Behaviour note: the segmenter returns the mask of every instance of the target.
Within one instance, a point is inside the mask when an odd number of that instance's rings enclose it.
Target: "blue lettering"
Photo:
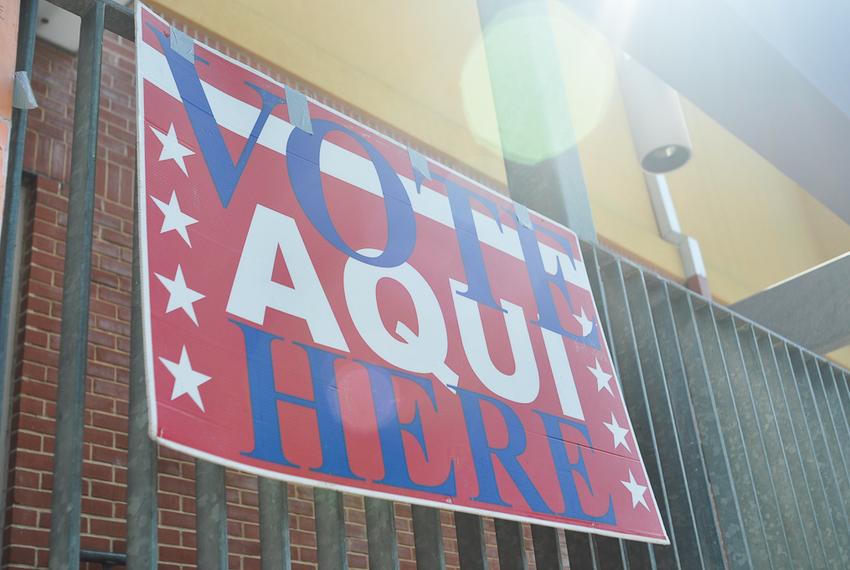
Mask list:
[[[497,458],[524,498],[529,507],[536,512],[546,514],[553,514],[537,490],[517,458],[525,451],[527,440],[521,421],[511,408],[497,399],[459,388],[454,388],[460,399],[465,418],[470,445],[478,479],[479,493],[473,500],[503,506],[512,506],[501,498],[498,487],[494,469],[493,457]],[[495,408],[501,416],[508,433],[508,442],[504,447],[495,448],[489,443],[481,409],[482,402],[486,402]]]
[[[284,99],[253,84],[245,83],[260,95],[262,103],[260,113],[240,154],[238,161],[234,164],[214,117],[194,64],[173,50],[164,34],[153,26],[148,25],[156,36],[165,55],[207,166],[223,207],[227,208],[240,178],[255,147],[258,139],[273,109],[278,105],[284,103]]]
[[[474,220],[471,200],[475,200],[484,205],[495,220],[500,231],[502,227],[497,207],[493,202],[465,188],[444,177],[436,174],[432,176],[443,183],[446,187],[467,282],[467,291],[458,293],[472,300],[502,312],[506,312],[496,301],[492,294],[482,254],[480,242]]]
[[[610,524],[616,524],[616,519],[613,507],[613,499],[609,496],[608,512],[600,516],[593,516],[586,513],[581,504],[576,488],[575,475],[581,477],[586,484],[591,494],[593,493],[583,454],[582,446],[576,446],[578,457],[577,462],[571,462],[567,454],[561,429],[562,425],[568,425],[578,430],[587,442],[588,448],[592,449],[590,436],[586,425],[566,418],[551,415],[540,411],[533,410],[541,417],[549,443],[551,455],[553,459],[566,509],[561,515],[571,518]]]
[[[365,480],[353,473],[350,468],[342,423],[334,363],[339,356],[315,347],[293,342],[306,352],[310,366],[314,395],[313,401],[279,392],[275,386],[271,349],[272,342],[281,338],[251,326],[231,320],[241,329],[245,343],[254,435],[254,450],[243,455],[289,467],[299,467],[286,459],[281,439],[278,402],[285,402],[314,410],[316,414],[323,462],[320,467],[311,470],[320,473],[357,480]]]
[[[390,369],[358,360],[368,371],[377,420],[385,471],[384,477],[378,483],[422,491],[428,491],[454,497],[456,493],[454,460],[450,462],[449,474],[442,483],[435,485],[424,485],[413,482],[410,477],[402,436],[402,432],[406,432],[417,441],[427,461],[428,457],[418,403],[415,404],[414,417],[408,422],[401,422],[398,414],[393,377],[410,382],[420,388],[428,397],[435,411],[437,406],[431,382],[425,378],[404,372]]]
[[[532,323],[599,350],[600,344],[597,322],[594,321],[592,331],[585,337],[571,333],[563,327],[558,316],[550,285],[554,284],[564,297],[571,312],[573,312],[572,300],[566,282],[560,260],[556,257],[556,270],[554,274],[546,272],[535,231],[543,233],[560,243],[575,269],[575,259],[570,242],[562,236],[545,228],[536,225],[531,229],[518,222],[517,230],[527,269],[532,286],[538,310],[538,319]]]
[[[297,129],[293,130],[287,144],[287,165],[292,188],[302,208],[314,226],[328,242],[350,257],[371,265],[381,267],[395,267],[405,262],[413,251],[416,239],[415,216],[408,196],[398,175],[383,155],[363,137],[353,131],[331,121],[313,119],[313,135]],[[387,223],[387,243],[382,253],[373,257],[360,254],[343,241],[331,218],[324,193],[319,163],[321,146],[325,137],[335,131],[345,134],[356,142],[366,151],[376,170],[383,194]]]

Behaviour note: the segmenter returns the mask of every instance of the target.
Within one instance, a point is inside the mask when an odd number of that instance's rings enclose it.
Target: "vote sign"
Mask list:
[[[659,543],[668,543],[599,322],[579,244],[574,233],[353,120],[173,30],[145,7],[137,10],[139,212],[145,355],[152,436],[161,444],[204,459],[268,477],[390,499]]]

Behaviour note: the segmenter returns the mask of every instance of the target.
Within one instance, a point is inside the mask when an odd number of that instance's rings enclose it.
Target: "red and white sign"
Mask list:
[[[657,543],[668,543],[601,329],[575,234],[351,119],[173,30],[142,6],[137,11],[139,196],[146,364],[152,436],[162,444],[197,457],[265,476],[374,496]]]

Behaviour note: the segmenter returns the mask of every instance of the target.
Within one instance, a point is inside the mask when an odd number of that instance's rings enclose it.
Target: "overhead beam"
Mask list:
[[[105,10],[105,19],[104,23],[105,29],[110,31],[124,38],[132,41],[135,39],[134,18],[132,8],[113,0],[47,0],[52,4],[64,9],[71,13],[81,16],[86,13],[95,2],[103,3]]]
[[[827,353],[850,343],[850,297],[850,253],[833,260],[774,286],[735,304],[731,308],[744,316],[817,353]]]
[[[750,26],[729,3],[712,0],[644,0],[626,3],[632,8],[627,10],[619,0],[563,0],[566,4],[606,35],[613,44],[619,46],[796,182],[845,221],[850,223],[850,201],[846,200],[846,184],[850,177],[850,162],[846,158],[847,142],[850,138],[850,117],[819,90],[772,44]]]

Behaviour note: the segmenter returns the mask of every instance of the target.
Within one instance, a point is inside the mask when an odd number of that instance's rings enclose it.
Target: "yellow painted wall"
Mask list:
[[[842,366],[847,369],[850,369],[850,346],[847,346],[827,354],[826,357]]]
[[[466,126],[462,81],[467,55],[474,52],[480,39],[480,26],[475,0],[431,0],[425,3],[390,0],[349,1],[338,0],[156,0],[152,5],[187,19],[334,96],[414,137],[458,163],[464,164],[494,180],[504,183],[505,177],[502,158],[490,144],[482,143]],[[476,115],[484,131],[498,137],[490,90],[476,89]],[[467,77],[486,77],[486,69],[467,70]]]
[[[505,175],[475,0],[439,0],[423,5],[383,0],[369,2],[241,0],[161,0],[158,7],[192,21],[328,93],[392,125],[491,180],[504,183]],[[659,238],[629,132],[610,49],[603,37],[566,10],[561,3],[549,3],[582,163],[600,236],[615,247],[637,253],[670,276],[683,277],[676,248]]]
[[[428,2],[313,0],[156,0],[155,4],[231,42],[433,149],[438,157],[501,185],[505,176],[475,0],[435,0]],[[683,230],[700,241],[712,291],[718,300],[731,303],[850,249],[850,228],[777,169],[686,100],[682,104],[695,151],[689,163],[667,177]],[[674,279],[685,280],[676,247],[660,239],[632,140],[614,67],[614,53],[604,38],[566,10],[562,3],[550,2],[550,13],[575,133],[598,233],[605,242],[640,259]],[[836,353],[845,364],[850,363],[850,351]]]
[[[732,303],[840,254],[850,250],[850,227],[793,181],[686,100],[683,100],[683,108],[693,143],[693,159],[681,169],[669,175],[668,180],[684,230],[698,239],[701,245],[712,290],[723,301]]]

